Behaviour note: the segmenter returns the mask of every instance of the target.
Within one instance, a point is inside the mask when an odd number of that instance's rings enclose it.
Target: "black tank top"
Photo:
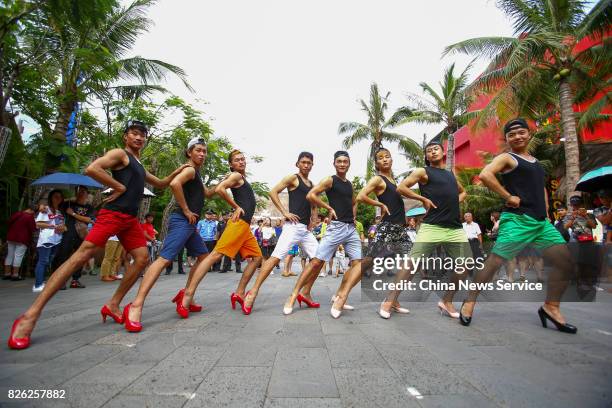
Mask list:
[[[403,200],[401,196],[397,191],[397,186],[386,177],[382,175],[378,175],[384,180],[386,187],[382,194],[377,197],[380,202],[387,206],[390,214],[385,214],[381,221],[401,225],[406,225],[405,216],[405,209]]]
[[[437,225],[449,228],[463,228],[460,219],[459,202],[458,200],[459,192],[456,179],[453,173],[444,169],[428,166],[425,169],[428,179],[427,185],[419,183],[420,194],[432,201],[437,208],[432,207],[422,221],[429,224]]]
[[[146,172],[143,166],[132,154],[125,150],[129,160],[129,164],[124,168],[117,170],[111,170],[112,177],[126,187],[126,191],[114,201],[105,205],[104,208],[106,209],[120,212],[135,216],[137,217],[144,190]]]
[[[332,186],[326,193],[330,205],[334,210],[338,221],[351,224],[354,224],[352,203],[353,193],[352,183],[349,181],[344,181],[334,174],[332,177]]]
[[[195,172],[194,178],[186,182],[182,187],[186,203],[190,211],[196,214],[200,217],[204,204],[205,199],[203,183],[199,170],[194,168]],[[182,208],[176,204],[173,212],[183,214]]]
[[[244,210],[244,214],[239,217],[249,224],[251,221],[254,214],[256,203],[255,196],[252,187],[243,175],[243,185],[237,188],[231,188],[232,193],[234,201]]]
[[[304,182],[299,174],[296,174],[299,184],[295,189],[288,192],[289,200],[289,212],[296,215],[300,218],[300,223],[307,225],[309,224],[311,212],[311,204],[306,198],[307,193],[312,189]]]
[[[520,198],[520,206],[517,208],[504,207],[502,211],[518,214],[526,214],[538,220],[542,220],[546,218],[546,209],[544,193],[545,183],[545,171],[537,160],[531,162],[512,152],[508,153],[517,161],[517,166],[512,170],[506,173],[501,173],[502,182],[504,186],[509,193]]]

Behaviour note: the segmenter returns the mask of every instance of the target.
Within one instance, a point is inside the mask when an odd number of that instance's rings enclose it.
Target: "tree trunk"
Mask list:
[[[0,126],[0,166],[1,168],[3,162],[10,143],[12,131],[9,127]]]
[[[560,83],[560,97],[561,119],[563,137],[565,138],[564,147],[565,151],[566,173],[565,177],[566,187],[566,201],[569,208],[569,199],[575,191],[575,188],[580,176],[579,157],[579,143],[576,126],[575,114],[573,110],[573,94],[567,79],[562,79]]]
[[[59,111],[57,121],[53,133],[53,138],[65,144],[66,138],[66,134],[72,113],[74,109],[75,102],[71,101],[69,102],[61,103],[59,106]]]
[[[171,213],[171,209],[173,208],[175,201],[174,195],[173,195],[170,201],[164,210],[163,213],[161,228],[159,240],[160,239],[162,242],[165,238],[167,233],[168,227],[168,223],[169,217]]]
[[[446,170],[453,171],[454,169],[454,150],[455,144],[454,137],[454,133],[452,133],[448,135],[447,143],[446,162]]]

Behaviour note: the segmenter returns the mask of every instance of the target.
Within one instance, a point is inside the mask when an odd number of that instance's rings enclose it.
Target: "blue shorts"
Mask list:
[[[169,218],[167,235],[164,240],[160,256],[167,260],[173,261],[184,246],[187,250],[188,256],[197,257],[208,252],[207,248],[198,232],[196,230],[196,224],[190,224],[184,215],[176,213],[172,213]]]

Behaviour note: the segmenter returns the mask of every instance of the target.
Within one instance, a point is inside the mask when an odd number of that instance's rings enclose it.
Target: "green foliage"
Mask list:
[[[342,143],[344,148],[348,149],[358,142],[365,141],[370,142],[370,146],[366,170],[366,178],[370,178],[374,173],[375,152],[386,143],[397,143],[400,150],[406,157],[410,161],[415,162],[422,158],[422,150],[418,143],[407,137],[387,130],[392,126],[391,120],[385,120],[385,113],[388,108],[387,103],[390,93],[387,93],[384,97],[380,95],[377,84],[373,83],[370,88],[370,97],[369,104],[363,100],[359,100],[360,105],[367,116],[367,124],[355,122],[344,122],[339,125],[338,133],[345,136]]]
[[[365,231],[373,223],[375,218],[376,212],[376,208],[372,206],[363,203],[359,203],[357,207],[357,220],[363,224]],[[355,176],[352,181],[353,191],[355,195],[365,187],[365,179]]]

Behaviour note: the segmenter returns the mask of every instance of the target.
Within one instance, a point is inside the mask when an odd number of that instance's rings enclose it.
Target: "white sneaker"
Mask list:
[[[34,285],[32,289],[32,292],[36,293],[38,292],[42,292],[45,286],[45,283],[43,283],[39,286]]]
[[[325,277],[326,275],[326,273],[324,272],[322,272],[317,276],[321,277]]]
[[[118,280],[119,280],[123,279],[124,275],[123,274],[119,274],[114,277]]]

